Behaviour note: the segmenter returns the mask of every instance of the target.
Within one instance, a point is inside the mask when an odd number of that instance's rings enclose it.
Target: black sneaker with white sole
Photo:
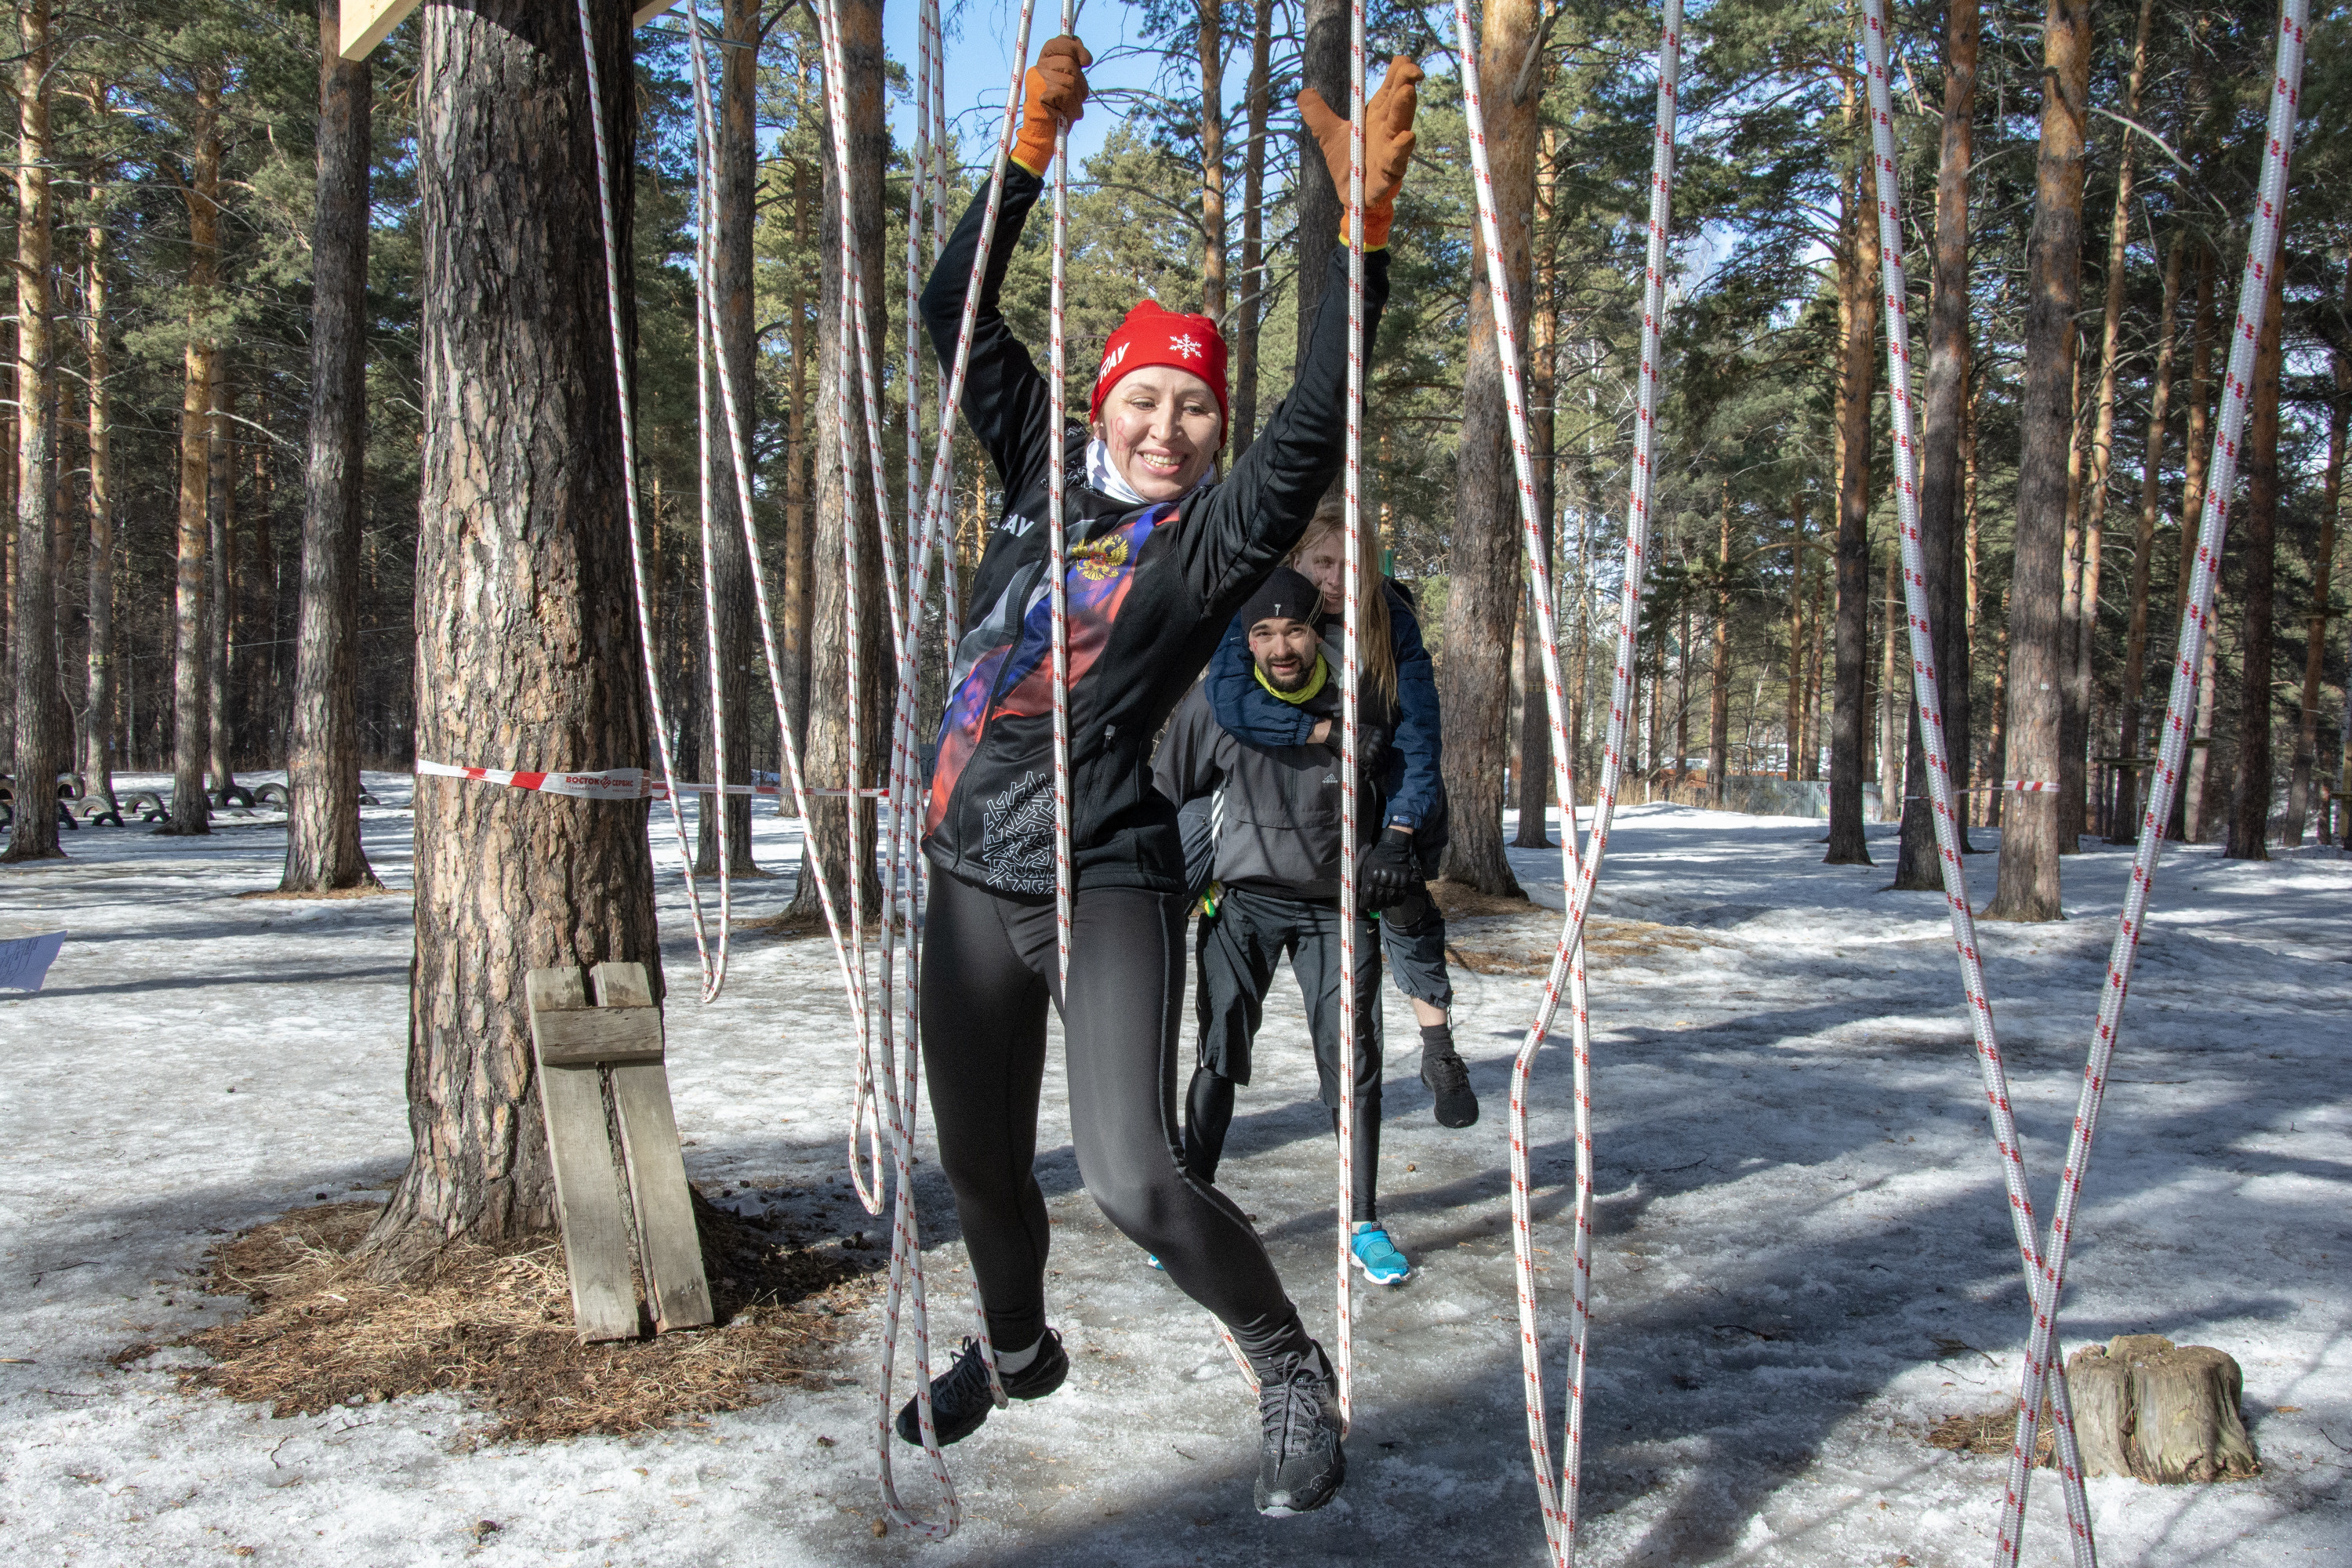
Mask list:
[[[994,1407],[986,1362],[976,1341],[967,1337],[951,1368],[931,1383],[934,1429],[940,1445],[951,1445],[980,1428]],[[1066,1379],[1070,1363],[1057,1333],[1048,1329],[1040,1343],[1034,1359],[1018,1373],[1002,1373],[999,1377],[1009,1398],[1033,1401],[1055,1392]],[[909,1397],[896,1417],[895,1431],[908,1444],[920,1445],[918,1401]]]
[[[1479,1119],[1479,1100],[1469,1085],[1466,1065],[1456,1052],[1449,1050],[1440,1053],[1423,1052],[1420,1074],[1421,1081],[1433,1093],[1435,1120],[1443,1126],[1454,1130],[1470,1126]]]
[[[1330,1500],[1345,1480],[1346,1464],[1337,1396],[1321,1351],[1310,1344],[1308,1351],[1286,1356],[1271,1375],[1262,1373],[1259,1399],[1262,1431],[1261,1468],[1255,1492],[1257,1510],[1270,1517],[1285,1517],[1318,1509]]]

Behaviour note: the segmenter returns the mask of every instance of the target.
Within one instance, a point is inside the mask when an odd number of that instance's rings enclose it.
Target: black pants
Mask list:
[[[1235,1086],[1251,1080],[1251,1052],[1277,962],[1287,953],[1306,1004],[1322,1099],[1336,1121],[1341,1099],[1340,1032],[1341,931],[1338,904],[1289,899],[1244,887],[1228,886],[1218,900],[1216,915],[1202,920],[1197,936],[1199,1059],[1187,1097],[1185,1158],[1192,1172],[1213,1181],[1232,1120]],[[1380,1026],[1381,943],[1371,921],[1360,920],[1357,926],[1354,1140],[1351,1176],[1354,1215],[1360,1222],[1375,1220],[1383,1052]]]
[[[1450,1012],[1454,998],[1445,956],[1447,933],[1444,916],[1423,884],[1400,903],[1381,911],[1380,918],[1381,943],[1390,969],[1402,991],[1409,997]]]
[[[1233,1200],[1184,1168],[1175,1085],[1185,972],[1183,898],[1134,889],[1080,889],[1076,895],[1068,996],[1063,1010],[1071,1126],[1082,1180],[1107,1219],[1158,1258],[1177,1286],[1225,1324],[1252,1363],[1264,1370],[1311,1342],[1259,1238]],[[1033,1344],[1045,1329],[1044,1282],[1049,1243],[1048,1214],[1034,1172],[1048,1008],[1057,988],[1055,906],[1004,899],[939,872],[931,878],[920,973],[922,1050],[936,1132],[994,1345],[1008,1352]]]

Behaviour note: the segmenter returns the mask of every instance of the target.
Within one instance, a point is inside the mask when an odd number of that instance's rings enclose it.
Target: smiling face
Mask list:
[[[1212,386],[1200,376],[1173,367],[1145,366],[1121,378],[1105,399],[1091,431],[1104,442],[1112,465],[1140,497],[1152,501],[1175,500],[1190,492],[1210,468],[1221,444],[1222,419]]]
[[[1248,636],[1250,652],[1268,684],[1283,692],[1296,691],[1305,686],[1313,674],[1319,653],[1319,638],[1313,626],[1304,622],[1275,616],[1252,624]]]

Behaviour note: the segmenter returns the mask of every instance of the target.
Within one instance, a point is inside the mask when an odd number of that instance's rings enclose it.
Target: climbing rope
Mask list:
[[[1583,1426],[1582,1399],[1588,1333],[1592,1179],[1590,1016],[1582,935],[1620,786],[1627,716],[1630,712],[1653,480],[1659,347],[1670,224],[1682,0],[1666,0],[1662,30],[1633,459],[1628,504],[1627,549],[1611,711],[1592,825],[1583,856],[1577,849],[1573,780],[1559,671],[1552,586],[1534,481],[1524,381],[1506,254],[1486,142],[1475,33],[1466,0],[1455,0],[1455,20],[1474,180],[1512,442],[1523,538],[1530,575],[1552,738],[1555,788],[1562,804],[1563,926],[1532,1023],[1515,1058],[1508,1111],[1515,1266],[1529,1447],[1550,1561],[1561,1568],[1573,1562]],[[1556,1479],[1552,1470],[1537,1316],[1527,1123],[1527,1091],[1535,1056],[1549,1032],[1564,987],[1570,1000],[1575,1161],[1570,1353],[1562,1462]]]
[[[1069,807],[1067,568],[1066,514],[1066,282],[1069,126],[1062,121],[1056,126],[1052,161],[1052,206],[1049,289],[1048,561],[1052,706],[1054,841],[1057,972],[1056,992],[1066,1027],[1073,897]],[[1061,33],[1069,37],[1075,26],[1075,0],[1062,0]]]
[[[2200,531],[2189,605],[2184,613],[2153,790],[2144,810],[2136,854],[2102,992],[2068,1148],[2034,1290],[2033,1319],[2021,1384],[2017,1446],[2012,1451],[1996,1562],[2014,1565],[2019,1552],[2035,1422],[2045,1381],[2053,1391],[2063,1389],[2063,1374],[2054,1373],[2057,1312],[2082,1188],[2164,836],[2187,747],[2199,665],[2213,628],[2213,603],[2243,428],[2282,226],[2308,29],[2309,0],[2285,0],[2280,19],[2263,160]],[[2088,1563],[2086,1533],[2078,1539],[2078,1560]]]
[[[623,468],[622,479],[632,572],[632,590],[657,754],[685,877],[685,884],[700,966],[703,999],[715,997],[719,977],[709,948],[678,791],[669,787],[677,773],[656,651],[635,472],[635,408],[622,321],[616,231],[612,198],[613,173],[605,121],[606,110],[589,0],[577,0],[597,183],[609,332],[621,433]]]
[[[1364,295],[1366,120],[1365,3],[1352,0],[1349,8],[1349,176],[1346,212],[1349,289],[1347,409],[1343,483],[1344,540],[1340,751],[1340,1016],[1335,1305],[1336,1327],[1336,1389],[1342,1432],[1352,1426],[1352,1313],[1353,1149],[1357,1084],[1359,903],[1357,882],[1360,578],[1362,561],[1360,438],[1365,394]]]
[[[1917,475],[1899,192],[1895,169],[1885,0],[1864,0],[1864,36],[1887,337],[1889,414],[1895,463],[1895,497],[1916,698],[1933,819],[1943,868],[1943,884],[1983,1084],[2021,1260],[2030,1293],[2042,1269],[2030,1192],[1969,901],[1939,691],[1918,524]],[[2052,1384],[2054,1446],[2075,1563],[2083,1568],[2095,1562],[2090,1519],[2071,1409],[2062,1374]],[[2010,1493],[2022,1506],[2021,1482],[2012,1475]],[[2030,1453],[2033,1441],[2030,1418],[2021,1440]]]

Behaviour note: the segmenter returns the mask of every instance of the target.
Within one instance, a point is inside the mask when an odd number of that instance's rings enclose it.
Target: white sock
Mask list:
[[[996,1367],[1000,1376],[1015,1374],[1026,1369],[1036,1359],[1044,1341],[1042,1337],[1022,1351],[1014,1352],[996,1351],[995,1355]]]

